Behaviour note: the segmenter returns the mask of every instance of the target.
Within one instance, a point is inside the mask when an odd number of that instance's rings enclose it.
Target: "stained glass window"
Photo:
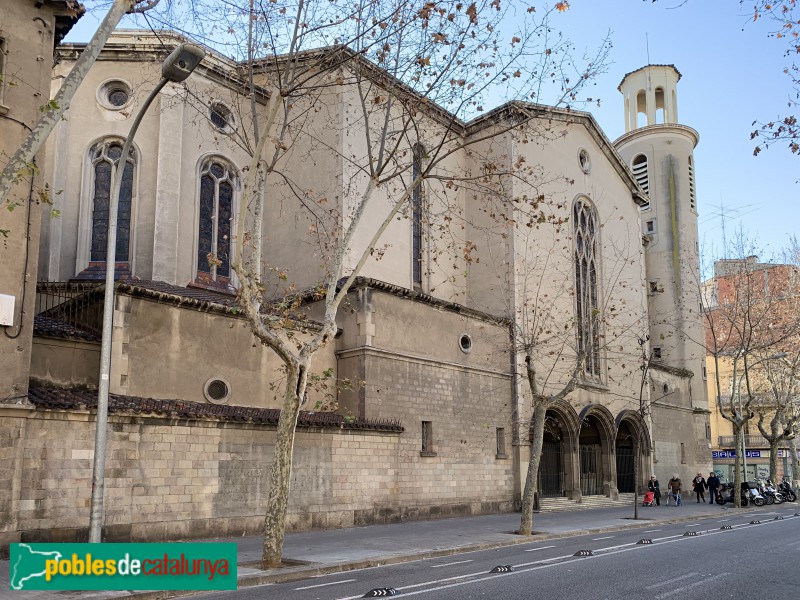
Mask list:
[[[596,254],[597,238],[597,227],[593,208],[588,199],[582,198],[576,201],[573,208],[573,224],[575,247],[575,276],[578,342],[578,350],[585,358],[585,374],[596,378],[600,376],[600,357],[599,346],[600,340],[598,294],[598,270]]]
[[[412,282],[416,285],[421,285],[422,281],[422,200],[421,183],[412,190],[411,202],[412,214]],[[424,148],[418,144],[413,148],[412,178],[412,182],[416,182],[422,172],[422,161],[424,154]]]
[[[232,168],[218,159],[211,159],[205,163],[201,171],[200,186],[197,269],[199,279],[227,283],[230,277],[230,253],[232,229],[234,191],[236,186],[236,179]]]
[[[100,144],[94,148],[91,156],[94,173],[93,206],[92,211],[92,231],[90,255],[90,262],[106,262],[107,251],[109,207],[113,166],[119,162],[122,152],[122,143],[114,141]],[[132,151],[128,156],[122,177],[122,183],[118,201],[116,251],[115,262],[129,262],[130,228],[135,162]]]

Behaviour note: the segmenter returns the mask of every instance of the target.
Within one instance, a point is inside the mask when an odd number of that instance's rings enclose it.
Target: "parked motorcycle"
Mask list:
[[[784,502],[785,498],[773,485],[770,479],[765,480],[759,480],[759,490],[768,505],[775,504],[780,504]]]
[[[751,502],[756,506],[760,507],[765,505],[766,501],[765,497],[760,493],[757,481],[756,482],[751,481],[741,482],[741,492],[746,495],[749,501]]]
[[[784,496],[787,501],[792,502],[797,501],[797,495],[791,487],[789,480],[786,476],[784,476],[782,482],[778,484],[778,489]]]
[[[716,503],[720,505],[724,505],[729,502],[734,503],[733,489],[734,487],[733,483],[721,483],[720,487],[719,487],[716,499]],[[748,499],[746,494],[743,491],[740,496],[741,498],[741,506],[745,508],[748,504]]]

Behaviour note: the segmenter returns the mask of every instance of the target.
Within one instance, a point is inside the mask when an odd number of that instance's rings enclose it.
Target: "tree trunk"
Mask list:
[[[4,203],[11,189],[23,172],[27,171],[33,159],[54,128],[61,120],[63,115],[69,108],[72,98],[113,31],[124,15],[134,7],[138,0],[115,0],[92,38],[81,54],[70,72],[64,80],[52,103],[43,114],[36,125],[8,162],[0,175],[0,204]]]
[[[287,377],[287,383],[284,401],[277,429],[265,519],[265,530],[262,559],[262,569],[280,568],[285,534],[285,524],[291,480],[293,446],[301,399],[305,391],[305,365],[295,365]]]
[[[779,439],[769,439],[770,451],[770,459],[769,463],[770,479],[777,488],[778,478],[778,453]]]
[[[742,442],[743,428],[734,423],[735,449],[736,447],[734,470],[734,488],[733,492],[734,506],[740,509],[741,505],[741,490],[742,476],[741,472],[743,456],[742,455]]]
[[[797,489],[800,478],[800,473],[798,470],[798,464],[800,461],[798,461],[798,441],[797,436],[790,441],[791,462],[792,468],[793,488]]]
[[[531,535],[535,494],[538,486],[538,474],[542,451],[546,411],[547,407],[544,398],[533,397],[534,408],[532,419],[532,436],[529,461],[524,492],[523,494],[521,520],[519,531],[519,535]]]

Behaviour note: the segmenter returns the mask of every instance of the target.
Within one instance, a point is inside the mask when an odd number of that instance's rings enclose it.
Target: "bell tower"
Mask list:
[[[700,272],[698,234],[698,220],[693,151],[699,139],[698,133],[690,127],[678,123],[677,84],[682,75],[673,65],[649,65],[625,75],[618,89],[623,94],[626,133],[617,140],[614,145],[649,198],[649,203],[641,207],[640,218],[645,249],[650,333],[650,347],[653,360],[663,366],[693,374],[687,407],[707,409],[705,386],[702,376],[705,362],[703,317],[700,302]]]

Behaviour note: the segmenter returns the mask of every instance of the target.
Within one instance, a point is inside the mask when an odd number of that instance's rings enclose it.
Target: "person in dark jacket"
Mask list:
[[[692,481],[692,485],[697,497],[697,503],[705,502],[705,496],[704,491],[707,485],[706,482],[701,473],[698,472],[696,476]]]
[[[709,478],[706,480],[706,484],[709,491],[710,499],[710,504],[714,504],[717,498],[718,490],[720,484],[720,480],[713,471],[709,474]]]
[[[660,506],[660,499],[661,495],[659,482],[654,474],[652,475],[648,483],[648,491],[653,492],[655,501],[657,506]]]

